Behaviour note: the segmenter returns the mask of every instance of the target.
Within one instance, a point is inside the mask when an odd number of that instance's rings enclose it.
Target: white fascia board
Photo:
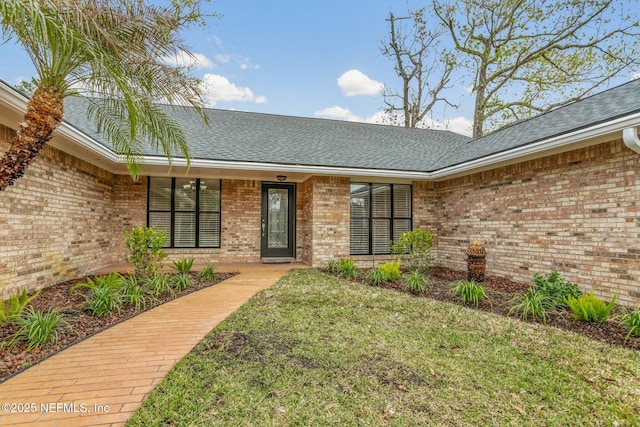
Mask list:
[[[371,169],[339,167],[304,165],[252,162],[227,161],[198,159],[194,159],[188,164],[186,160],[181,158],[171,160],[171,166],[198,168],[210,168],[244,170],[250,170],[270,172],[284,172],[323,175],[360,176],[372,176],[388,178],[413,179],[418,179],[422,180],[429,179],[429,173],[425,172],[378,169]],[[169,166],[169,162],[166,158],[155,156],[145,156],[140,160],[144,165],[157,166]]]
[[[633,126],[638,126],[640,123],[640,112],[629,116],[612,120],[593,126],[565,134],[540,141],[536,143],[512,149],[441,169],[430,174],[430,179],[441,179],[446,177],[492,166],[501,163],[509,162],[517,159],[535,155],[542,155],[547,152],[581,142],[616,133]]]
[[[63,121],[56,131],[73,142],[102,156],[115,163],[124,163],[123,157],[117,155],[110,149],[100,144],[88,136],[71,125]],[[15,111],[23,115],[27,107],[28,98],[11,87],[0,81],[0,87],[4,90],[0,90],[0,103],[4,104]]]
[[[0,81],[0,86],[3,90],[0,90],[0,102],[8,106],[15,111],[24,114],[27,104],[28,98],[18,92],[13,88]]]

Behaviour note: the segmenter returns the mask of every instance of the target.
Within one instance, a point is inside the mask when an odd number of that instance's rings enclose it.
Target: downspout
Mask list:
[[[638,136],[637,127],[633,127],[631,128],[627,128],[623,129],[623,140],[626,146],[630,149],[639,154],[640,154],[640,139]]]

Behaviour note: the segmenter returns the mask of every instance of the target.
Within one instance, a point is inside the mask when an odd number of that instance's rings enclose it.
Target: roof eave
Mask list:
[[[566,151],[584,146],[597,144],[607,138],[622,138],[623,129],[640,126],[640,111],[537,142],[432,171],[408,171],[368,168],[355,168],[331,166],[303,165],[198,159],[191,159],[190,167],[213,168],[229,170],[251,169],[261,171],[271,171],[327,175],[360,176],[420,180],[442,180],[522,161],[527,159],[545,156],[557,152]],[[107,161],[107,169],[114,173],[126,173],[125,159],[68,123],[63,121],[58,131],[64,139]],[[8,106],[15,112],[25,112],[28,98],[0,80],[0,86],[5,89],[0,91],[0,102]],[[173,166],[188,167],[186,159],[176,158],[170,160],[157,156],[145,156],[140,159],[143,164],[150,166]],[[84,154],[82,158],[93,163]],[[99,162],[99,166],[105,167],[104,162]]]
[[[519,163],[525,160],[536,158],[597,144],[613,138],[622,138],[623,129],[640,126],[640,111],[632,114],[603,122],[598,124],[546,139],[530,144],[508,150],[439,169],[430,173],[430,179],[435,180],[449,179],[457,176],[464,175],[515,163]]]

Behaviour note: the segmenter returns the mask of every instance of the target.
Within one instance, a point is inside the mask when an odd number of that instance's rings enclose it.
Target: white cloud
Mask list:
[[[213,40],[216,45],[221,49],[225,48],[224,47],[222,40],[219,36],[212,36],[207,39],[212,40]]]
[[[361,117],[353,113],[349,109],[338,106],[334,106],[313,112],[318,117],[339,120],[396,126],[404,126],[404,120],[402,115],[396,115],[392,116],[384,111],[379,111],[368,117]],[[442,121],[424,120],[418,124],[418,128],[441,130],[446,130],[468,136],[472,136],[472,128],[473,122],[465,117],[459,116]]]
[[[381,83],[371,79],[359,70],[353,69],[342,74],[337,80],[337,82],[343,93],[346,96],[366,95],[373,96],[378,95],[383,92],[384,85]]]
[[[231,60],[231,56],[227,54],[223,55],[224,54],[219,54],[215,56],[215,58],[218,63],[227,63]]]
[[[445,120],[444,124],[435,121],[436,126],[432,127],[435,129],[439,129],[448,130],[462,135],[471,136],[473,127],[473,121],[462,116],[458,116],[450,119]]]
[[[640,79],[640,72],[639,72],[632,74],[631,79],[632,80]]]
[[[333,119],[348,121],[361,122],[366,120],[354,114],[347,109],[339,106],[333,106],[314,112],[314,115],[318,117]]]
[[[268,99],[264,96],[256,96],[250,88],[246,87],[239,87],[229,81],[226,77],[214,74],[206,73],[202,79],[202,87],[206,103],[210,106],[215,106],[217,102],[225,102],[236,101],[245,102],[266,103]]]
[[[423,119],[417,126],[418,128],[440,130],[446,130],[467,136],[471,136],[472,134],[473,121],[461,116],[458,116],[453,118],[438,121],[430,119]],[[381,111],[372,116],[372,120],[368,120],[369,122],[397,126],[404,126],[404,116],[400,114],[390,115],[387,112]]]
[[[164,60],[167,63],[176,66],[189,68],[202,69],[211,69],[215,68],[215,64],[210,60],[203,54],[199,53],[193,53],[190,55],[183,51],[181,51],[173,57],[165,57]]]

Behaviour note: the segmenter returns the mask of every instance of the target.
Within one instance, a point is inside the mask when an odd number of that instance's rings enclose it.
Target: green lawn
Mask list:
[[[312,270],[294,270],[269,290],[260,293],[210,333],[209,335],[169,373],[127,425],[311,426],[316,425],[372,426],[455,425],[533,425],[640,425],[639,353],[607,345],[542,325],[530,324],[455,305],[347,282]]]

